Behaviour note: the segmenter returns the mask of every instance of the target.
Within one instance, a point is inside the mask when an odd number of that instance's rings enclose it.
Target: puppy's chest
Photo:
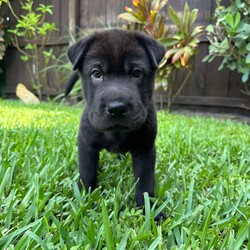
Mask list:
[[[104,134],[102,146],[106,149],[111,152],[118,153],[123,153],[129,151],[131,147],[131,143],[129,137],[130,136],[126,133],[112,132],[108,133],[106,133]]]

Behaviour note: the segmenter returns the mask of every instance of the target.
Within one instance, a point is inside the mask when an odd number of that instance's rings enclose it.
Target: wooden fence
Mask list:
[[[186,86],[182,91],[180,96],[176,100],[177,105],[193,106],[234,108],[236,110],[246,106],[250,108],[250,98],[241,92],[244,87],[241,81],[241,76],[236,73],[227,70],[219,71],[217,69],[220,63],[219,58],[211,63],[202,63],[202,59],[208,52],[208,42],[205,36],[202,36],[199,48],[199,53],[195,56],[194,70],[190,79]],[[81,29],[81,30],[98,29],[110,27],[121,27],[122,23],[117,18],[118,14],[124,12],[124,6],[131,6],[131,0],[50,0],[37,2],[53,4],[54,8],[53,16],[49,16],[49,20],[55,22],[59,31],[54,33],[46,46],[54,48],[58,56],[68,44],[69,30],[69,22],[71,23],[70,30],[73,33],[72,24]],[[24,69],[23,62],[20,60],[19,55],[15,48],[10,47],[7,52],[6,59],[9,83],[7,90],[7,94],[14,94],[17,82],[29,83],[28,77]],[[196,24],[206,26],[211,22],[212,14],[215,8],[215,0],[169,0],[168,6],[172,5],[175,10],[182,11],[185,3],[187,1],[191,8],[199,8],[199,13]],[[49,88],[43,90],[44,94],[56,95],[60,93],[64,87],[60,79],[59,75],[54,72],[49,72],[47,79]],[[181,71],[177,77],[177,87],[181,83],[185,73]],[[18,0],[14,0],[14,9],[20,12],[20,5]],[[167,18],[166,25],[171,26],[171,22]],[[166,94],[162,98],[166,102]],[[6,9],[5,16],[9,15]],[[224,1],[225,5],[229,0]],[[10,24],[14,22],[10,19]]]

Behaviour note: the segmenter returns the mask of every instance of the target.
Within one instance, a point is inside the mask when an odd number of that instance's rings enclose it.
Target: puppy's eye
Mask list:
[[[95,70],[92,70],[91,75],[93,79],[98,79],[98,80],[102,79],[103,75],[101,71],[97,69],[93,69]]]
[[[138,68],[134,69],[131,73],[131,77],[135,78],[139,78],[143,75],[143,71],[140,69],[136,69]]]

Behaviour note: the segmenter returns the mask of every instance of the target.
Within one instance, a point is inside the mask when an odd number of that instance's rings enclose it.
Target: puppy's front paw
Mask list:
[[[156,220],[157,225],[159,225],[164,222],[167,218],[166,214],[164,212],[160,212],[159,214],[154,217],[155,222]]]

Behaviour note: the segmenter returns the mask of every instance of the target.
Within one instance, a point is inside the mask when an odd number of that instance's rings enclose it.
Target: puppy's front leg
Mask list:
[[[154,172],[155,166],[156,152],[155,147],[140,151],[134,152],[132,153],[135,181],[137,181],[136,188],[136,201],[138,206],[142,206],[144,203],[144,198],[143,194],[148,191],[149,196],[152,197],[154,196]]]
[[[80,190],[82,187],[82,182],[84,185],[87,192],[90,187],[92,191],[96,186],[97,175],[97,171],[99,156],[99,151],[93,148],[89,145],[88,145],[80,134],[78,137],[78,150],[79,170],[80,176],[78,185]]]

